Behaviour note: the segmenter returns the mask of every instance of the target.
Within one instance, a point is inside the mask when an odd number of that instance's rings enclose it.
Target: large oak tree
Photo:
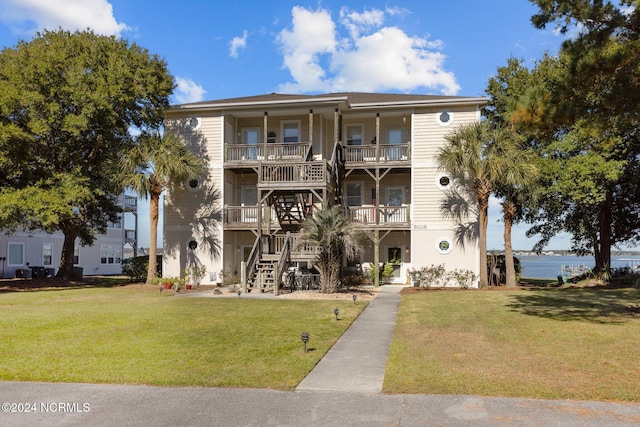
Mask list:
[[[131,135],[131,129],[157,128],[162,122],[162,110],[167,107],[174,84],[165,62],[142,47],[117,38],[97,35],[91,31],[73,32],[58,30],[39,33],[30,42],[20,41],[15,47],[3,49],[0,55],[0,228],[42,229],[48,232],[61,231],[65,236],[58,277],[73,277],[74,244],[78,237],[82,245],[92,244],[96,234],[104,232],[109,221],[118,221],[117,197],[123,190],[118,163],[119,157],[135,143]]]

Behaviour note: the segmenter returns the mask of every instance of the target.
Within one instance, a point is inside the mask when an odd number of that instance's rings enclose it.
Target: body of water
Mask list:
[[[522,277],[535,278],[551,278],[555,279],[562,271],[577,270],[593,269],[595,262],[593,256],[516,256],[520,261],[522,268]],[[640,256],[612,256],[612,268],[632,267],[640,265]]]

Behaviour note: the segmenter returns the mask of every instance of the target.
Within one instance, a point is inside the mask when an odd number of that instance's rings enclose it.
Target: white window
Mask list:
[[[401,207],[404,203],[404,196],[405,190],[404,186],[388,186],[386,190],[387,206],[392,207]],[[383,218],[386,223],[401,223],[407,221],[405,209],[386,209]]]
[[[452,241],[448,238],[445,237],[437,240],[436,249],[442,254],[446,254],[450,253],[453,248]]]
[[[363,137],[363,129],[361,125],[350,125],[346,127],[346,133],[347,145],[362,145]]]
[[[24,243],[9,242],[7,251],[8,255],[7,260],[7,266],[24,266]]]
[[[282,127],[283,143],[295,143],[300,142],[300,121],[294,122],[283,122]]]
[[[121,264],[121,254],[122,250],[119,245],[100,245],[100,264]]]
[[[190,117],[186,119],[185,126],[186,126],[188,130],[194,131],[199,129],[201,125],[201,121],[200,118],[196,117]]]
[[[110,220],[107,224],[107,227],[113,229],[121,229],[122,227],[122,217],[119,213],[118,215],[118,220],[115,222],[110,222]]]
[[[437,113],[436,114],[436,120],[439,125],[444,126],[449,126],[453,121],[454,116],[452,112],[447,110],[444,110]]]
[[[52,265],[53,245],[54,244],[48,243],[43,243],[42,250],[42,262],[43,266],[50,266]]]
[[[404,186],[387,186],[387,206],[402,206],[404,202]]]
[[[450,185],[452,180],[451,179],[448,175],[444,174],[439,174],[436,179],[436,183],[437,187],[443,190],[445,190]]]
[[[401,128],[390,128],[388,129],[387,130],[387,144],[391,144],[394,145],[399,144],[403,144],[404,142],[403,133],[403,129]]]
[[[363,187],[364,187],[362,182],[350,182],[346,184],[346,206],[362,206],[363,196]]]

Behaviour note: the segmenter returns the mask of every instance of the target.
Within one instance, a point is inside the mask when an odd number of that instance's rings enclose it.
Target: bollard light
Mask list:
[[[306,348],[306,345],[309,340],[310,336],[309,333],[305,332],[303,332],[301,336],[301,339],[304,345],[304,350],[305,354],[307,350]]]
[[[238,290],[237,293],[238,297],[240,297],[242,292],[240,291],[242,290]]]
[[[336,317],[336,320],[338,320],[339,310],[337,307],[334,309],[334,313]]]
[[[354,305],[355,305],[357,297],[356,294],[353,294],[352,298],[354,303]]]

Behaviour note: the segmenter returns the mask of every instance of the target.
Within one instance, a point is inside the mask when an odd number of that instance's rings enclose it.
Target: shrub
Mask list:
[[[477,280],[477,275],[473,271],[464,269],[460,270],[456,268],[454,271],[450,271],[447,275],[449,280],[453,282],[462,289],[469,289],[473,283]]]
[[[237,275],[238,274],[233,273],[232,274],[230,270],[223,270],[220,274],[222,280],[221,282],[222,286],[229,286],[239,284],[239,279]]]
[[[126,259],[122,261],[122,268],[123,274],[127,275],[132,281],[146,281],[148,269],[149,255],[145,256],[140,256]],[[157,255],[157,276],[162,277],[162,255]]]
[[[363,273],[352,272],[345,274],[342,278],[342,285],[348,289],[355,288],[362,286],[367,278]]]
[[[380,283],[385,284],[389,283],[389,279],[392,273],[393,273],[394,265],[393,263],[383,263],[380,269],[378,270],[379,274],[379,279]],[[365,278],[370,278],[373,282],[374,267],[374,263],[369,263],[369,270],[365,274]]]
[[[440,285],[441,287],[446,285],[446,273],[444,265],[441,264],[437,266],[432,265],[429,267],[423,266],[419,270],[411,269],[409,270],[409,274],[414,282],[419,284],[422,287],[428,287]]]

